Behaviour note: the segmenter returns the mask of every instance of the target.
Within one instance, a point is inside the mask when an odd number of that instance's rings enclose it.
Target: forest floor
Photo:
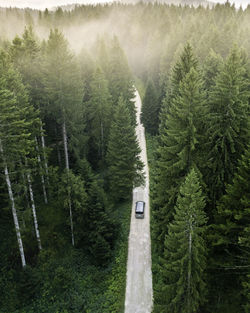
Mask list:
[[[146,148],[145,133],[143,125],[140,123],[141,99],[137,90],[135,93],[135,103],[137,111],[137,124],[136,131],[137,137],[141,150],[141,158],[144,163],[145,181],[145,186],[137,187],[133,189],[133,196],[131,220],[130,228],[129,241],[127,268],[126,297],[125,298],[125,313],[150,313],[152,310],[153,301],[152,282],[151,259],[150,215],[149,194],[149,178],[147,158]],[[136,201],[145,201],[145,215],[144,219],[135,219],[135,205]]]

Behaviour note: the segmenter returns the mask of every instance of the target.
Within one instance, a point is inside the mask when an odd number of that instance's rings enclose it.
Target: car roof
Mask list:
[[[136,212],[143,212],[144,211],[144,207],[145,203],[144,201],[137,201],[136,204]]]

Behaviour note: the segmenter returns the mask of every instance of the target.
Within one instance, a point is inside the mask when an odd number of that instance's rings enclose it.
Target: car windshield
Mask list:
[[[140,201],[141,202],[137,202],[136,205],[136,212],[139,213],[143,213],[144,209],[144,203]]]

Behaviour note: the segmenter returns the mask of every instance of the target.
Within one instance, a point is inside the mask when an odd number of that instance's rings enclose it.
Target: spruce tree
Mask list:
[[[60,127],[60,132],[63,138],[59,138],[63,140],[65,168],[70,168],[70,159],[69,152],[77,148],[79,136],[78,135],[84,126],[82,123],[83,112],[81,103],[82,97],[82,92],[79,68],[78,67],[74,56],[69,49],[68,44],[62,33],[56,29],[50,31],[49,39],[46,44],[43,65],[43,79],[47,98],[46,115],[49,116],[48,120],[52,122],[53,120],[53,126],[49,124],[47,127]],[[53,137],[54,141],[62,141],[57,138]]]
[[[206,226],[206,216],[203,210],[205,206],[205,198],[202,194],[198,176],[193,168],[186,178],[180,189],[175,209],[174,220],[169,226],[168,233],[164,242],[164,255],[160,261],[160,269],[161,279],[160,290],[156,297],[155,312],[184,313],[190,313],[197,312],[200,305],[206,300],[206,286],[204,278],[206,263],[206,246],[204,237]]]
[[[25,28],[22,38],[15,37],[9,50],[13,63],[20,73],[29,94],[29,99],[34,108],[39,111],[40,118],[44,120],[44,103],[46,102],[42,77],[42,66],[41,49],[34,33],[33,28],[30,26]],[[47,189],[46,183],[48,183],[48,175],[47,152],[45,145],[44,132],[42,122],[40,125],[40,130],[36,131],[35,135],[36,147],[36,151],[43,192],[45,204],[48,202]]]
[[[159,101],[156,89],[154,83],[150,78],[147,84],[145,95],[143,101],[141,111],[141,120],[147,132],[153,135],[157,134],[158,133],[159,121],[159,114],[160,108]]]
[[[225,195],[223,195],[218,204],[215,219],[215,223],[212,225],[210,237],[212,244],[213,263],[215,268],[219,267],[224,274],[219,283],[229,286],[232,294],[237,294],[239,298],[242,291],[246,298],[244,304],[247,306],[248,301],[249,283],[248,284],[250,272],[249,268],[250,262],[250,231],[249,227],[250,223],[250,146],[248,146],[238,164],[237,170],[231,184],[227,185]],[[240,293],[239,291],[239,286],[242,281],[243,289]]]
[[[0,150],[1,166],[4,170],[5,178],[8,189],[9,198],[10,200],[18,243],[23,266],[27,265],[26,264],[22,240],[19,223],[16,205],[17,195],[17,190],[24,187],[24,182],[19,180],[19,176],[27,171],[21,161],[31,156],[34,149],[34,140],[32,137],[32,133],[37,123],[36,114],[28,101],[28,97],[27,92],[22,83],[20,76],[13,67],[6,53],[0,52],[0,104],[1,108],[0,121]],[[11,183],[15,180],[15,184]]]
[[[193,55],[193,49],[189,42],[187,43],[182,52],[179,58],[173,67],[171,71],[169,84],[164,83],[169,87],[165,90],[166,94],[164,98],[163,97],[162,109],[160,117],[160,132],[165,126],[165,122],[167,117],[168,111],[172,104],[174,98],[179,95],[179,91],[180,85],[184,78],[189,73],[192,68],[197,70],[198,64],[197,58]]]
[[[129,111],[130,115],[131,122],[135,125],[136,121],[134,101],[133,102],[134,94],[134,89],[132,75],[130,71],[126,57],[124,52],[121,47],[117,37],[114,37],[112,41],[111,46],[109,53],[110,57],[109,67],[109,71],[107,79],[109,80],[109,88],[112,98],[114,107],[117,105],[121,94]]]
[[[88,102],[86,111],[87,117],[87,128],[89,136],[89,144],[90,146],[89,157],[93,165],[94,160],[99,161],[103,161],[106,153],[107,143],[109,132],[110,127],[111,105],[111,97],[108,90],[108,82],[105,80],[104,75],[101,69],[97,68],[93,76],[92,80],[90,84],[90,98]]]
[[[61,180],[58,187],[58,197],[61,204],[62,202],[62,206],[66,211],[69,207],[71,208],[70,212],[70,219],[69,217],[71,231],[72,243],[74,242],[74,245],[81,245],[81,240],[83,236],[83,232],[85,235],[86,220],[85,222],[86,217],[87,205],[87,195],[84,184],[83,180],[78,176],[77,176],[70,170],[65,169],[61,177]]]
[[[204,117],[204,95],[202,81],[199,73],[192,68],[180,84],[179,95],[174,98],[166,119],[164,129],[162,129],[158,151],[158,156],[156,172],[156,182],[154,208],[154,217],[156,222],[154,232],[158,243],[157,247],[161,250],[169,222],[171,220],[176,199],[182,181],[189,172],[191,168],[198,167],[201,162],[199,152],[202,130],[202,121]]]
[[[46,114],[50,117],[50,121],[54,121],[53,126],[56,130],[58,125],[61,129],[64,152],[65,170],[70,171],[70,158],[69,151],[76,151],[79,144],[79,139],[83,137],[78,134],[82,134],[84,126],[82,122],[83,112],[81,101],[81,90],[80,73],[75,59],[69,49],[68,44],[62,33],[56,29],[50,31],[49,39],[46,45],[44,60],[44,83],[48,99],[47,110]],[[70,198],[68,200],[71,229],[72,245],[74,245],[73,220],[73,216]],[[58,148],[58,161],[60,161],[60,153]],[[58,143],[58,138],[56,138],[56,146]],[[77,153],[73,157],[78,158]]]
[[[204,87],[207,92],[210,92],[212,88],[213,87],[214,87],[217,74],[219,73],[223,64],[223,60],[221,56],[217,54],[212,50],[211,50],[209,54],[205,60],[203,67],[203,73]]]
[[[112,254],[112,249],[114,241],[114,236],[117,232],[115,228],[115,224],[113,219],[111,217],[111,212],[108,207],[106,196],[103,189],[99,186],[97,181],[94,181],[91,185],[88,194],[87,228],[88,249],[92,256],[94,263],[101,265],[106,265]]]
[[[121,96],[114,115],[113,122],[111,126],[108,144],[107,156],[108,170],[110,192],[114,200],[117,201],[124,199],[128,199],[130,196],[134,182],[141,176],[143,165],[139,157],[140,149],[136,137],[134,126],[132,126],[129,112],[124,100]]]
[[[209,171],[205,175],[205,181],[209,187],[210,193],[210,198],[214,208],[216,203],[225,191],[226,184],[231,182],[238,160],[242,154],[246,145],[249,141],[249,120],[248,116],[249,110],[249,106],[248,102],[249,98],[248,81],[245,76],[246,71],[242,63],[241,51],[235,46],[231,51],[221,71],[217,76],[214,88],[210,94],[207,137],[209,139],[207,153]]]

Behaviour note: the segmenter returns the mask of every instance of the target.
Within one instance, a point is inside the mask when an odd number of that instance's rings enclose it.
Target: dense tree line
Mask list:
[[[114,306],[105,303],[105,286],[104,272],[109,270],[121,227],[119,220],[121,213],[117,208],[121,201],[128,200],[132,185],[143,178],[135,174],[142,166],[138,159],[139,149],[134,137],[135,113],[133,101],[134,77],[139,78],[145,87],[141,118],[147,131],[157,143],[151,178],[154,297],[154,312],[238,312],[249,312],[249,218],[249,122],[250,74],[249,57],[250,7],[237,9],[228,3],[222,5],[218,4],[211,8],[167,5],[156,3],[118,4],[74,7],[70,10],[41,11],[10,9],[0,9],[0,68],[0,169],[0,237],[7,239],[0,242],[1,264],[0,287],[4,291],[0,299],[0,312],[53,312],[60,311],[77,312],[86,310],[110,312]],[[116,278],[108,278],[111,282],[108,298],[112,298],[110,290],[117,290],[113,285]],[[97,279],[102,291],[95,297]],[[98,276],[95,269],[104,266],[104,271]],[[79,268],[83,271],[84,278],[78,278]],[[86,292],[88,285],[92,286],[93,294]],[[64,270],[72,266],[73,270]],[[85,292],[85,297],[78,296]]]
[[[225,59],[210,53],[204,63],[198,61],[191,45],[187,42],[172,68],[169,81],[166,85],[166,92],[161,109],[157,152],[155,156],[155,170],[153,188],[153,233],[154,247],[158,260],[155,284],[155,312],[235,312],[247,312],[249,296],[249,239],[246,239],[249,226],[249,192],[244,188],[248,188],[249,172],[248,163],[250,131],[249,118],[249,79],[248,58],[243,50],[234,45]],[[242,182],[246,187],[238,188]],[[207,76],[209,72],[210,83]]]
[[[66,257],[70,244],[95,266],[104,267],[110,265],[115,256],[113,251],[121,228],[117,206],[122,202],[130,199],[132,187],[141,176],[142,165],[138,156],[140,151],[135,134],[135,113],[133,99],[133,79],[129,69],[125,55],[116,37],[102,43],[103,49],[108,49],[108,70],[113,69],[110,74],[102,65],[97,55],[90,65],[89,70],[85,72],[86,55],[75,56],[61,31],[57,29],[51,29],[48,39],[41,43],[30,25],[24,31],[21,37],[17,36],[0,53],[1,75],[0,95],[1,115],[0,149],[1,171],[1,232],[7,231],[6,241],[1,248],[5,257],[2,261],[0,285],[4,285],[7,280],[10,288],[16,291],[11,297],[5,289],[0,300],[0,311],[18,311],[33,312],[33,308],[43,311],[49,304],[50,299],[42,294],[46,281],[39,277],[42,269],[61,256]],[[59,304],[63,291],[61,283],[65,284],[68,273],[60,264],[56,269],[55,284],[51,291],[60,295],[58,301],[48,310],[52,312],[61,308],[66,310],[72,305],[70,300],[62,308]],[[33,291],[28,290],[24,299],[17,290],[25,284],[38,285]],[[84,299],[76,305],[75,312],[85,308]],[[21,271],[20,264],[23,268],[22,278],[12,279],[13,270],[17,275]],[[11,258],[14,262],[14,266],[8,265]],[[15,229],[17,239],[15,242],[13,229]],[[11,220],[10,209],[14,220],[14,226]],[[127,177],[125,181],[120,177]]]

